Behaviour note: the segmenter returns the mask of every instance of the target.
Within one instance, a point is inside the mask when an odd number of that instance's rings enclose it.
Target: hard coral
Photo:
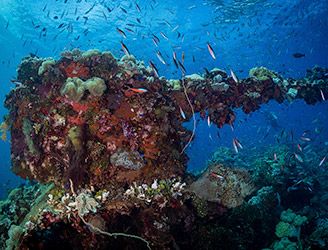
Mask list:
[[[218,203],[225,207],[231,208],[239,206],[243,203],[245,198],[252,193],[255,189],[254,185],[251,180],[250,176],[246,170],[241,169],[224,167],[223,165],[217,165],[211,167],[196,181],[190,186],[190,190],[196,194],[199,197],[204,200]]]
[[[254,67],[256,68],[252,68],[249,72],[249,76],[252,77],[256,77],[258,80],[263,81],[271,79],[279,78],[279,75],[276,73],[264,67]]]

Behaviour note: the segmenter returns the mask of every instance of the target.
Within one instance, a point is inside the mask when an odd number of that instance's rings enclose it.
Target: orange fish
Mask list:
[[[126,35],[124,31],[118,28],[116,28],[117,32],[124,38],[126,38]]]
[[[121,44],[122,49],[125,54],[125,55],[129,56],[130,54],[129,50],[128,49],[124,43],[122,41]]]
[[[148,92],[148,90],[143,88],[130,88],[130,90],[136,93],[144,93]]]

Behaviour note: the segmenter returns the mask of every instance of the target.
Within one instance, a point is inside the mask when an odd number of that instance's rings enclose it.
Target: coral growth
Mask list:
[[[7,95],[5,105],[10,111],[5,124],[9,126],[12,142],[11,146],[12,168],[15,173],[24,178],[46,183],[53,183],[56,187],[48,186],[32,206],[23,204],[27,211],[21,211],[20,221],[11,217],[8,203],[5,210],[11,220],[0,219],[7,233],[10,229],[11,235],[5,234],[1,241],[20,237],[22,249],[36,249],[39,242],[43,242],[45,248],[54,247],[52,239],[59,239],[67,248],[84,249],[129,248],[140,249],[151,246],[157,249],[175,249],[178,242],[184,249],[202,243],[211,248],[223,249],[220,241],[206,241],[207,237],[211,238],[219,237],[223,241],[227,238],[220,224],[220,214],[228,212],[233,232],[244,231],[228,239],[232,241],[237,236],[247,245],[258,236],[273,241],[274,231],[275,217],[269,218],[270,210],[277,204],[272,198],[272,193],[285,191],[284,187],[273,182],[274,178],[286,182],[286,188],[290,190],[281,194],[285,204],[297,190],[307,194],[307,203],[313,196],[306,188],[314,186],[315,180],[292,166],[299,164],[284,150],[277,151],[278,161],[272,161],[272,152],[258,158],[252,173],[242,167],[248,167],[224,148],[212,158],[212,165],[197,180],[186,174],[187,156],[184,151],[195,135],[182,126],[183,122],[195,118],[194,113],[199,112],[202,118],[210,117],[212,122],[221,128],[225,123],[233,126],[236,116],[233,110],[240,107],[245,113],[253,112],[272,99],[280,102],[302,97],[308,104],[321,101],[328,92],[328,78],[318,79],[325,70],[317,68],[308,73],[307,78],[298,80],[286,79],[265,68],[258,68],[251,72],[252,77],[235,82],[224,70],[214,69],[202,75],[191,75],[179,80],[159,79],[152,69],[131,55],[116,59],[111,53],[95,50],[83,52],[76,50],[64,52],[59,60],[44,60],[34,57],[24,58],[19,66],[17,80],[20,84]],[[232,216],[246,213],[250,216],[241,223]],[[259,233],[245,232],[253,225],[262,225]],[[245,202],[255,190],[255,186],[262,188],[249,202]],[[291,177],[303,178],[301,182],[289,183]],[[259,240],[258,247],[265,247],[264,241]],[[200,226],[196,229],[192,227],[194,223]],[[215,225],[215,231],[207,225]],[[185,240],[194,235],[191,242]],[[288,158],[288,164],[281,163]],[[283,170],[288,176],[281,176]]]
[[[229,208],[240,206],[243,202],[245,198],[251,194],[255,189],[254,185],[251,180],[250,176],[246,170],[235,168],[229,168],[222,165],[217,165],[209,168],[198,180],[191,184],[190,189],[193,192],[199,197],[204,200],[213,202],[217,202],[223,206]]]

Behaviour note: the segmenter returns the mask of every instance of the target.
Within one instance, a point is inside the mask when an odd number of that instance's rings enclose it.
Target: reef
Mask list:
[[[233,110],[240,107],[246,114],[259,109],[260,105],[273,99],[280,103],[287,99],[292,100],[300,97],[310,104],[323,100],[323,95],[328,95],[328,79],[324,77],[314,82],[309,72],[306,78],[299,80],[287,79],[265,68],[251,70],[250,77],[236,82],[224,70],[214,69],[202,75],[190,75],[178,80],[168,80],[163,77],[158,78],[152,67],[148,67],[129,54],[117,60],[110,52],[91,51],[83,52],[76,50],[63,52],[60,60],[27,57],[22,60],[17,72],[16,87],[6,96],[5,105],[9,111],[4,123],[11,134],[12,171],[21,177],[47,185],[52,184],[47,193],[47,200],[42,199],[42,208],[37,216],[31,216],[23,220],[27,226],[21,227],[22,221],[13,221],[6,240],[14,237],[19,239],[19,249],[46,249],[55,247],[59,238],[68,249],[105,249],[109,247],[119,249],[131,247],[135,249],[152,248],[156,249],[189,248],[203,235],[202,242],[218,232],[208,228],[211,223],[217,225],[221,214],[230,213],[226,218],[254,209],[256,202],[246,203],[247,199],[261,187],[273,185],[269,176],[259,185],[260,176],[266,173],[259,171],[255,176],[246,169],[215,161],[201,176],[193,177],[186,172],[187,156],[185,150],[194,135],[183,126],[183,122],[194,118],[194,113],[199,112],[202,118],[209,117],[210,121],[220,127],[227,123],[233,126],[236,116]],[[269,235],[264,238],[274,240],[273,229],[262,230]],[[258,199],[273,204],[262,192]],[[255,215],[251,214],[248,224],[255,223]],[[186,241],[191,235],[195,235],[195,242]],[[268,213],[262,212],[261,216],[265,218]],[[213,247],[223,247],[214,243]],[[312,73],[318,75],[319,69]],[[7,247],[11,244],[8,240]]]

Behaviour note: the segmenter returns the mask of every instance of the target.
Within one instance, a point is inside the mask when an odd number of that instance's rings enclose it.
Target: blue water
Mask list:
[[[146,62],[152,60],[158,68],[159,74],[169,78],[179,78],[180,74],[171,63],[164,65],[157,59],[156,52],[160,50],[166,62],[171,62],[172,50],[176,52],[179,58],[184,53],[187,73],[203,73],[205,68],[210,69],[216,67],[228,70],[232,68],[240,78],[246,77],[250,68],[257,66],[265,66],[280,73],[284,76],[299,78],[305,75],[306,69],[318,65],[328,68],[328,4],[326,0],[293,0],[285,1],[279,0],[215,1],[211,0],[147,1],[42,0],[38,1],[24,0],[0,0],[0,66],[0,75],[1,79],[0,98],[2,102],[12,86],[9,80],[15,78],[17,66],[22,58],[30,53],[43,57],[59,57],[61,51],[76,48],[84,50],[96,48],[100,50],[111,50],[118,58],[123,55],[120,45],[121,40],[137,58]],[[245,148],[262,147],[274,143],[273,137],[279,131],[271,131],[264,140],[262,133],[256,133],[263,126],[262,132],[266,130],[268,125],[263,111],[274,112],[281,127],[288,131],[293,130],[296,137],[301,135],[304,130],[320,127],[322,131],[316,137],[316,141],[323,144],[328,141],[328,133],[326,125],[328,105],[320,103],[311,107],[300,101],[291,104],[279,104],[272,102],[265,106],[259,111],[247,116],[240,111],[233,132],[228,125],[219,130],[211,125],[209,129],[206,122],[199,122],[195,139],[188,151],[189,158],[189,169],[196,172],[206,166],[207,159],[218,146],[231,147],[231,139],[236,136],[243,144]],[[10,173],[10,142],[0,142],[0,184],[0,197],[5,196],[7,188],[17,185],[22,181]],[[212,59],[206,47],[208,41],[217,54],[217,60]],[[157,48],[152,40],[153,34],[161,40]],[[296,52],[305,54],[305,57],[297,59],[291,55]],[[126,32],[126,39],[117,32],[116,27]],[[0,105],[0,116],[5,115],[7,111]],[[135,1],[140,6],[141,12],[136,9]],[[164,39],[160,32],[165,33],[169,40]],[[126,28],[130,28],[134,32],[129,32]],[[65,28],[58,28],[62,23]],[[125,14],[121,7],[127,11]],[[318,122],[313,123],[316,118]]]

